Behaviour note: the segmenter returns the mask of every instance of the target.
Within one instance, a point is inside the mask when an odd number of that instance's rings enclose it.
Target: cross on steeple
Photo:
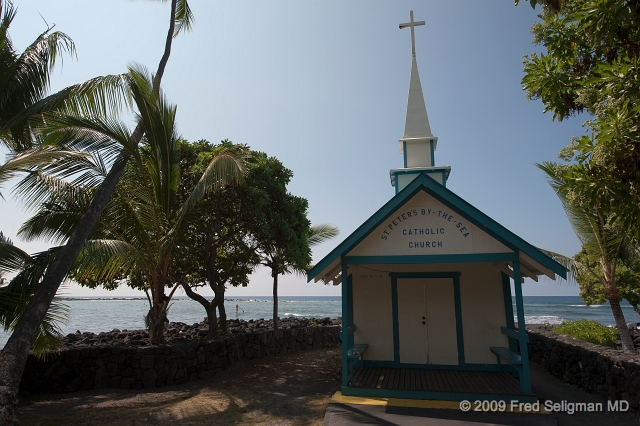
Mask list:
[[[408,23],[404,23],[399,25],[399,28],[402,29],[408,27],[412,28],[411,29],[412,53],[415,58],[415,42],[414,27],[417,26],[425,25],[425,21],[422,21],[414,22],[413,15],[413,11],[410,11],[410,22]]]

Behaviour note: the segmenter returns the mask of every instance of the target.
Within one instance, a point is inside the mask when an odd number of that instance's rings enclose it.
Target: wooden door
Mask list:
[[[410,279],[398,279],[398,313],[400,362],[414,364],[458,365],[456,324],[453,285],[451,278],[412,278]]]

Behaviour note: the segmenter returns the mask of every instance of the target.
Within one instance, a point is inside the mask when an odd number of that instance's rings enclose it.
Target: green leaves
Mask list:
[[[564,62],[553,56],[539,55],[534,54],[525,59],[525,75],[522,80],[523,89],[527,91],[527,97],[530,99],[540,99],[545,106],[544,112],[553,112],[553,119],[561,121],[569,116],[581,108],[574,102],[577,96],[570,77],[570,67]]]

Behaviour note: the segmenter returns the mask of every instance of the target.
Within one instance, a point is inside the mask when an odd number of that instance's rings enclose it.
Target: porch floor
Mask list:
[[[485,394],[514,395],[524,395],[521,390],[519,381],[509,373],[505,372],[443,370],[397,368],[387,368],[361,367],[355,373],[351,388],[400,390]]]

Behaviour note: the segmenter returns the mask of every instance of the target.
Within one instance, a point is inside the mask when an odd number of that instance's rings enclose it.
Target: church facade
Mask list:
[[[412,12],[410,22],[399,27],[410,27],[412,39],[412,62],[405,132],[398,144],[405,166],[389,172],[396,194],[309,272],[307,279],[342,285],[342,364],[342,395],[448,400],[482,399],[536,401],[531,389],[521,283],[526,276],[537,281],[539,276],[567,278],[564,267],[459,197],[445,185],[452,167],[435,165],[435,152],[438,140],[431,132],[415,58],[414,27],[425,23],[414,22]],[[516,301],[516,313],[512,307],[512,295]]]

